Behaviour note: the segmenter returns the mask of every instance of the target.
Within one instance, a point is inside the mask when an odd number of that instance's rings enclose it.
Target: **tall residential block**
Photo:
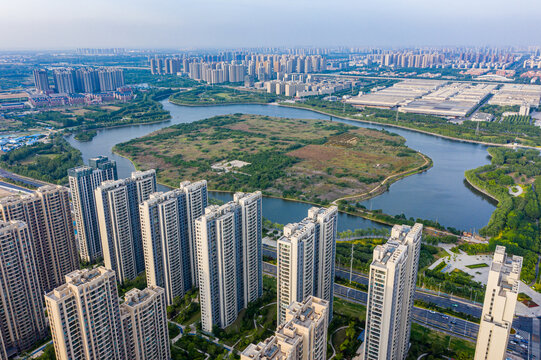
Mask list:
[[[126,349],[126,358],[137,360],[141,359],[164,360],[169,360],[171,357],[169,343],[169,337],[166,312],[165,292],[163,288],[151,286],[143,290],[133,289],[126,293],[124,301],[120,306],[120,310],[123,327],[124,340]]]
[[[202,326],[205,331],[211,332],[214,326],[227,327],[235,321],[239,312],[250,302],[258,298],[262,293],[261,257],[247,259],[245,256],[257,256],[261,251],[261,192],[250,194],[236,193],[233,201],[221,206],[210,206],[206,208],[205,214],[195,221],[195,228],[200,297]],[[248,275],[253,283],[248,284]],[[245,294],[251,297],[245,300]]]
[[[1,221],[19,220],[24,222],[28,225],[31,242],[34,248],[39,280],[44,292],[48,292],[63,283],[65,275],[79,268],[79,262],[76,245],[69,199],[69,190],[63,186],[47,185],[37,189],[33,194],[6,197],[0,200],[0,217]]]
[[[165,289],[167,305],[171,305],[176,296],[182,297],[192,286],[192,273],[187,219],[186,194],[180,188],[168,192],[151,194],[148,200],[139,205],[142,238],[144,253],[147,283],[150,286],[159,286]]]
[[[82,359],[88,360],[109,359],[126,359],[115,272],[103,267],[99,268],[78,270],[66,275],[66,283],[55,289],[45,296],[46,306],[57,360]]]
[[[234,194],[234,202],[240,205],[241,210],[242,232],[243,265],[244,293],[244,308],[251,302],[262,296],[263,287],[262,280],[262,195],[260,191],[252,193],[238,193]]]
[[[409,343],[413,305],[423,226],[417,223],[413,227],[395,225],[392,229],[390,238],[385,244],[376,246],[373,255],[373,260],[370,266],[369,285],[367,307],[366,328],[364,358],[368,360],[391,359],[406,359]]]
[[[282,324],[285,320],[286,310],[292,302],[301,302],[309,296],[313,295],[321,298],[329,302],[329,316],[331,316],[333,297],[335,251],[337,220],[337,208],[334,206],[327,208],[312,207],[308,212],[308,216],[300,222],[286,225],[283,231],[283,236],[277,241],[278,255],[278,322]]]
[[[295,302],[290,305],[287,310],[285,323],[279,326],[275,335],[258,344],[251,344],[241,353],[241,360],[325,360],[327,348],[326,344],[327,338],[329,303],[324,300],[311,296],[302,302]]]
[[[314,246],[315,246],[314,259],[314,287],[313,291],[315,296],[329,302],[329,315],[332,319],[334,289],[335,267],[336,248],[337,222],[338,209],[335,205],[328,208],[322,208],[314,207],[308,210],[308,218],[312,219],[315,225]]]
[[[28,226],[22,221],[10,221],[0,223],[0,354],[11,356],[29,349],[39,341],[46,337],[47,333],[44,309],[42,288],[39,280],[34,251]]]
[[[147,199],[156,189],[156,178],[154,169],[143,172],[134,172],[130,178],[119,180],[110,180],[102,182],[95,190],[95,202],[104,261],[106,267],[115,271],[118,279],[121,283],[134,278],[145,269],[139,212],[139,203]]]
[[[505,252],[505,247],[501,246],[497,246],[495,250],[493,261],[490,267],[483,308],[477,341],[475,356],[474,360],[500,359],[502,360],[506,358],[506,351],[513,320],[519,291],[520,275],[522,264],[522,257],[516,256],[508,257]]]
[[[68,170],[68,174],[76,225],[80,256],[83,261],[92,262],[102,257],[102,251],[99,233],[99,227],[97,218],[94,194],[94,190],[104,181],[109,180],[117,180],[117,175],[116,162],[111,160],[104,156],[89,159],[89,166],[82,166]]]
[[[33,72],[34,82],[36,90],[41,93],[46,93],[50,90],[48,77],[48,73],[47,69],[34,69]]]
[[[197,259],[196,255],[195,232],[195,220],[204,214],[206,208],[208,203],[208,199],[207,180],[201,180],[193,183],[188,181],[182,182],[180,184],[180,188],[186,195],[187,220],[189,239],[189,249],[192,274],[191,273],[193,286],[198,286],[198,280],[199,282]]]

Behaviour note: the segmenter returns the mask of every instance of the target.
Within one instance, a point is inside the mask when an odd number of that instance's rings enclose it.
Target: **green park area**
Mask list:
[[[498,201],[498,205],[487,226],[480,230],[481,235],[490,237],[489,244],[463,244],[458,247],[469,254],[486,253],[493,252],[497,245],[506,246],[507,253],[523,256],[523,263],[521,277],[527,284],[533,285],[541,281],[536,275],[535,268],[541,248],[539,222],[541,203],[541,162],[538,151],[534,150],[495,148],[490,148],[491,164],[474,169],[466,171],[465,176],[469,183]],[[514,196],[509,193],[509,187],[520,185],[524,190],[520,195]]]
[[[187,124],[175,125],[136,139],[115,146],[115,151],[131,159],[139,169],[157,168],[159,181],[174,187],[182,180],[208,179],[210,189],[229,191],[250,191],[261,190],[267,195],[290,198],[322,204],[326,204],[341,197],[368,193],[379,187],[380,182],[389,177],[405,173],[413,173],[424,166],[428,160],[420,154],[406,147],[404,139],[396,134],[319,120],[286,119],[263,116],[235,114],[215,117]]]
[[[277,100],[277,95],[259,91],[240,90],[235,88],[222,86],[205,86],[203,85],[190,90],[177,93],[170,97],[170,102],[180,105],[197,105],[195,106],[206,105],[234,104],[261,103],[269,103]]]

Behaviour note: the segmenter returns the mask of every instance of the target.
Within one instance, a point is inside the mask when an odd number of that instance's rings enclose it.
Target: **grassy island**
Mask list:
[[[497,244],[506,246],[508,253],[524,256],[521,278],[526,282],[532,284],[541,282],[539,278],[536,279],[536,265],[541,248],[539,221],[541,213],[541,159],[538,151],[521,149],[517,150],[498,148],[490,148],[489,152],[492,158],[491,164],[474,169],[466,171],[465,175],[468,182],[480,191],[485,193],[498,201],[498,206],[492,215],[488,225],[480,231],[481,235],[490,237],[489,245],[477,244],[465,244],[460,247],[469,253],[492,252]]]
[[[208,179],[210,189],[229,191],[247,191],[262,190],[267,195],[325,204],[340,198],[370,193],[388,178],[412,173],[426,165],[428,160],[424,156],[405,146],[405,139],[389,132],[360,128],[348,125],[319,120],[288,119],[251,115],[236,114],[225,116],[219,116],[187,124],[181,124],[162,129],[146,136],[117,145],[114,150],[129,158],[141,169],[157,168],[160,182],[176,187],[181,179]]]
[[[193,106],[210,105],[239,104],[262,103],[268,103],[276,101],[278,97],[277,95],[259,91],[255,91],[241,90],[234,88],[222,86],[200,86],[193,89],[175,94],[170,97],[170,102],[180,105],[195,105]]]

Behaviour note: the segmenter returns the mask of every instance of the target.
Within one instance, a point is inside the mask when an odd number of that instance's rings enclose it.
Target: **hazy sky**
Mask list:
[[[328,46],[333,45],[366,46],[451,45],[541,45],[541,0],[282,0],[12,0],[0,0],[0,49],[53,49],[85,47],[191,48],[253,46]]]

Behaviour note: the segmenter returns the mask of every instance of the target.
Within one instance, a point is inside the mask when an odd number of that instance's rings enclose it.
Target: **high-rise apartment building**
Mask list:
[[[78,270],[66,275],[66,283],[55,289],[45,296],[46,306],[57,360],[82,359],[88,360],[109,359],[126,359],[116,279],[114,271],[99,267],[98,268]]]
[[[117,180],[116,162],[111,160],[104,156],[100,156],[89,160],[89,166],[82,166],[68,170],[69,181],[71,192],[76,225],[80,256],[83,261],[92,262],[98,259],[102,256],[102,251],[99,233],[99,228],[95,203],[94,191],[104,180]]]
[[[202,181],[192,182],[186,181],[180,183],[180,190],[186,194],[186,198],[187,220],[189,240],[189,249],[192,274],[191,273],[193,286],[198,286],[199,277],[198,274],[198,267],[197,263],[198,259],[196,255],[195,230],[195,220],[204,214],[206,208],[208,203],[208,193],[206,180],[200,180]]]
[[[153,359],[164,360],[170,358],[164,292],[162,288],[150,287],[144,290],[131,290],[125,296],[124,301],[121,305],[118,296],[116,277],[114,271],[101,267],[91,269],[78,270],[66,275],[66,283],[46,295],[45,300],[57,360],[79,359],[85,360],[118,359],[122,360],[135,359]]]
[[[305,219],[299,223],[287,224],[283,230],[283,236],[277,241],[277,271],[278,277],[277,281],[278,305],[278,324],[282,324],[285,322],[287,309],[292,302],[301,302],[309,296],[313,294],[314,278],[314,251],[315,226],[312,221]]]
[[[38,188],[34,193],[28,195],[7,197],[0,200],[0,221],[20,220],[27,224],[30,235],[30,240],[33,245],[39,281],[45,293],[63,283],[65,275],[79,268],[79,262],[75,240],[73,225],[69,200],[69,193],[67,188],[60,186],[49,185]]]
[[[314,245],[315,249],[314,256],[314,285],[313,292],[315,296],[329,302],[329,315],[332,319],[334,288],[335,268],[336,246],[337,224],[338,207],[334,206],[327,208],[312,207],[308,212],[308,218],[312,219],[315,225]]]
[[[127,359],[141,360],[145,359],[162,360],[169,360],[171,357],[170,352],[168,327],[167,323],[165,293],[164,289],[158,287],[150,286],[143,290],[133,289],[126,293],[124,301],[120,306],[120,309],[126,354]]]
[[[238,193],[234,194],[234,202],[240,205],[241,210],[242,232],[242,249],[244,287],[244,308],[251,302],[262,296],[263,287],[262,282],[262,193],[258,191],[253,193]]]
[[[119,68],[101,68],[97,70],[100,91],[104,92],[117,90],[117,88],[124,86],[125,82],[124,81],[124,77],[123,70]]]
[[[74,69],[68,68],[62,69],[55,69],[53,73],[54,77],[55,91],[56,93],[69,94],[76,92],[75,81],[75,73]]]
[[[385,244],[376,246],[370,268],[365,340],[364,359],[368,360],[391,359],[401,360],[406,358],[409,345],[412,315],[418,264],[421,244],[422,224],[416,224],[412,227],[395,225],[392,229],[390,238]]]
[[[33,72],[34,82],[36,90],[41,93],[46,93],[50,90],[48,77],[48,73],[47,69],[34,69]]]
[[[214,326],[227,327],[235,321],[239,312],[250,302],[258,298],[262,293],[262,258],[257,255],[261,253],[261,192],[250,194],[236,193],[233,201],[221,206],[210,206],[206,208],[205,214],[195,221],[195,228],[200,297],[202,326],[205,331],[211,332]],[[245,255],[256,259],[247,259]]]
[[[522,257],[516,256],[508,257],[505,252],[505,247],[501,246],[497,246],[495,250],[493,261],[490,267],[485,295],[474,360],[502,360],[506,358],[506,351],[515,311],[519,290],[520,276],[522,265]]]
[[[144,270],[144,260],[139,213],[139,203],[147,199],[156,189],[156,181],[155,170],[150,170],[143,172],[134,172],[130,178],[119,180],[110,180],[102,182],[95,190],[95,201],[104,261],[106,267],[116,272],[118,281],[123,282],[133,279]]]
[[[11,221],[9,222],[0,222],[0,355],[3,354],[3,359],[29,349],[47,335],[43,302],[42,288],[39,280],[34,251],[31,241],[31,235],[27,225],[20,221]]]
[[[311,296],[302,302],[293,302],[286,311],[286,318],[285,323],[279,326],[275,335],[256,345],[251,343],[241,354],[241,360],[326,360],[326,348],[329,311],[329,305],[327,301]]]
[[[76,87],[78,92],[89,93],[95,93],[99,91],[100,87],[97,70],[92,68],[80,68],[76,70]]]
[[[337,221],[337,208],[334,206],[329,208],[320,208],[314,207],[308,210],[308,217],[299,222],[286,225],[283,231],[283,236],[277,241],[278,259],[278,322],[282,324],[285,320],[286,310],[292,302],[301,302],[309,296],[314,295],[328,301],[331,311],[333,298],[335,249]]]
[[[159,286],[165,289],[167,305],[171,305],[174,298],[178,296],[182,297],[192,286],[192,273],[187,219],[186,194],[180,188],[168,192],[151,194],[148,200],[139,205],[142,238],[144,253],[147,283],[150,286]]]

